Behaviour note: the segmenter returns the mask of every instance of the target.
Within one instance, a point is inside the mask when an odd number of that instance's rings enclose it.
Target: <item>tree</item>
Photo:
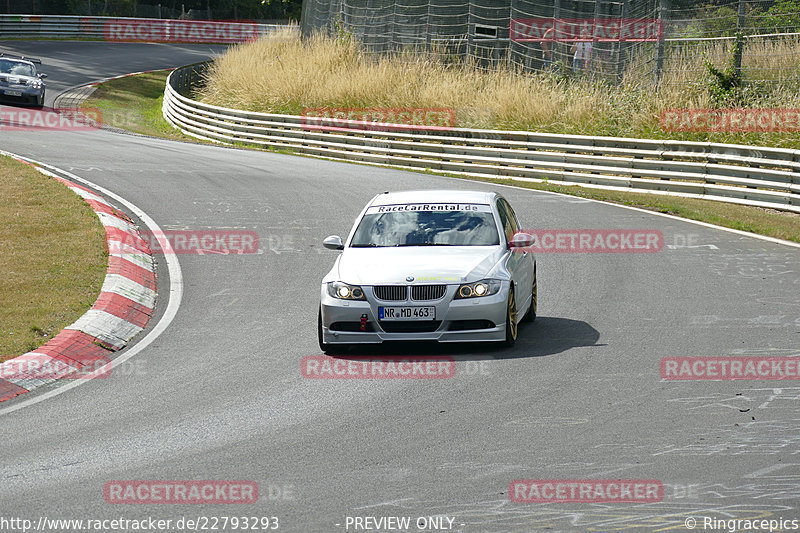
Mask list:
[[[290,19],[299,21],[301,17],[302,7],[302,0],[261,0],[262,5],[266,8],[271,8],[270,14],[271,13],[276,16],[269,16],[264,18],[269,18]]]

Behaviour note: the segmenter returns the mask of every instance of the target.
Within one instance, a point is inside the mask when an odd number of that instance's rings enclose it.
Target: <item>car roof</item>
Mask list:
[[[0,60],[8,61],[10,62],[21,63],[30,66],[35,66],[33,62],[23,59],[11,57],[4,56],[0,56]]]
[[[414,190],[410,191],[387,192],[376,196],[369,206],[426,203],[454,203],[477,204],[485,204],[492,205],[494,199],[498,196],[497,193],[491,192],[463,190]]]

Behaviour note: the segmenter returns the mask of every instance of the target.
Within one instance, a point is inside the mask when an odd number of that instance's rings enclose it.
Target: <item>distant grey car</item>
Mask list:
[[[42,73],[37,73],[36,64],[42,64],[40,59],[4,54],[0,54],[0,100],[20,104],[26,104],[40,107],[44,105],[46,86],[42,79],[48,76]]]
[[[352,344],[366,344],[402,340],[427,340],[443,342],[478,341],[496,341],[511,345],[517,340],[519,318],[535,319],[537,309],[536,259],[528,250],[534,237],[521,232],[519,222],[509,202],[499,194],[492,192],[441,190],[437,191],[411,191],[379,194],[370,201],[358,217],[347,239],[332,235],[324,240],[324,247],[342,251],[331,270],[322,280],[318,318],[318,337],[320,348],[327,353],[337,353]]]

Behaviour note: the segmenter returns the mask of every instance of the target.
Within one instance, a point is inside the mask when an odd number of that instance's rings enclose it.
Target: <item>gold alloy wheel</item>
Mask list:
[[[513,285],[510,289],[508,301],[508,316],[509,328],[508,332],[511,336],[511,339],[516,340],[518,332],[518,321],[515,298]]]

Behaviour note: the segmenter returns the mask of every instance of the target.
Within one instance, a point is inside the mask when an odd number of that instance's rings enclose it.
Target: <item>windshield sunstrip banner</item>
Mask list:
[[[447,203],[426,203],[422,204],[402,204],[375,206],[369,207],[365,214],[379,214],[397,212],[430,212],[453,211],[481,212],[486,213],[492,212],[490,206],[485,204],[469,204]]]

